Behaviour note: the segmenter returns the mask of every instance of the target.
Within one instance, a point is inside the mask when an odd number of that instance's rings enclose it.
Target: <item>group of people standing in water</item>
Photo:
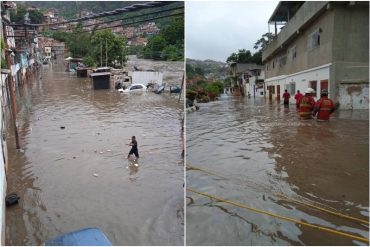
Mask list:
[[[321,98],[315,102],[315,101],[312,95],[317,92],[311,88],[307,88],[304,93],[304,95],[298,90],[295,96],[296,104],[300,118],[300,119],[304,120],[311,119],[315,117],[320,121],[327,121],[330,119],[330,115],[336,110],[336,106],[332,100],[328,96],[328,92],[325,88],[321,92]],[[283,95],[284,105],[289,105],[290,95],[286,89]]]

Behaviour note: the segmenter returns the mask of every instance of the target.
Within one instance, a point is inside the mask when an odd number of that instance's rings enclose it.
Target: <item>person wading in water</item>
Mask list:
[[[135,154],[136,158],[139,158],[137,143],[135,136],[132,136],[132,139],[130,144],[127,145],[131,146],[132,146],[132,147],[128,155],[128,159],[130,156],[130,155]]]

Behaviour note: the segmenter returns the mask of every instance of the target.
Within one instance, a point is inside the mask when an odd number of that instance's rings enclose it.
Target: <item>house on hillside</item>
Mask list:
[[[265,81],[268,97],[272,99],[280,99],[285,88],[292,94],[299,90],[304,91],[308,86],[316,90],[316,100],[320,95],[320,91],[326,88],[329,92],[329,97],[339,102],[342,109],[369,109],[369,2],[347,1],[343,2],[323,1],[289,2],[281,1],[267,22],[275,24],[284,24],[281,30],[263,52],[262,59],[265,66],[266,77]]]
[[[229,65],[229,74],[232,79],[231,87],[234,89],[234,93],[237,94],[244,96],[247,95],[250,90],[249,81],[249,77],[255,76],[259,76],[261,70],[262,71],[264,66],[255,64],[247,63],[238,63],[234,62]]]

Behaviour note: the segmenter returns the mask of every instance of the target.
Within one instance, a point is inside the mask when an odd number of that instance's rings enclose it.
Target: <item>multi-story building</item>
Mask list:
[[[229,74],[232,78],[232,82],[231,87],[235,89],[234,90],[235,94],[245,95],[252,94],[254,92],[250,92],[250,89],[249,78],[253,76],[258,76],[259,75],[261,70],[263,70],[263,66],[255,64],[247,63],[238,63],[234,62],[230,64],[229,69],[230,69]]]
[[[304,91],[306,88],[310,87],[316,90],[316,97],[320,97],[320,90],[328,89],[329,97],[339,102],[342,109],[368,109],[369,103],[369,2],[358,2],[353,1],[337,2],[328,1],[284,2],[279,3],[268,22],[275,24],[275,32],[277,32],[276,23],[285,24],[281,30],[267,46],[263,52],[262,59],[265,66],[267,93],[269,98],[281,99],[283,90],[288,89],[292,95],[298,90]]]
[[[245,95],[247,95],[251,97],[264,97],[265,93],[264,81],[265,75],[264,70],[262,65],[260,68],[252,69],[247,71],[243,73],[243,82],[245,90]]]

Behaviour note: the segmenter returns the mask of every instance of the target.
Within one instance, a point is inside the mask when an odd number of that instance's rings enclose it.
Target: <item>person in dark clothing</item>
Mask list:
[[[135,154],[136,158],[139,158],[137,143],[136,138],[135,136],[132,136],[132,139],[130,144],[127,145],[131,146],[132,146],[132,147],[128,155],[128,159],[130,155]]]

